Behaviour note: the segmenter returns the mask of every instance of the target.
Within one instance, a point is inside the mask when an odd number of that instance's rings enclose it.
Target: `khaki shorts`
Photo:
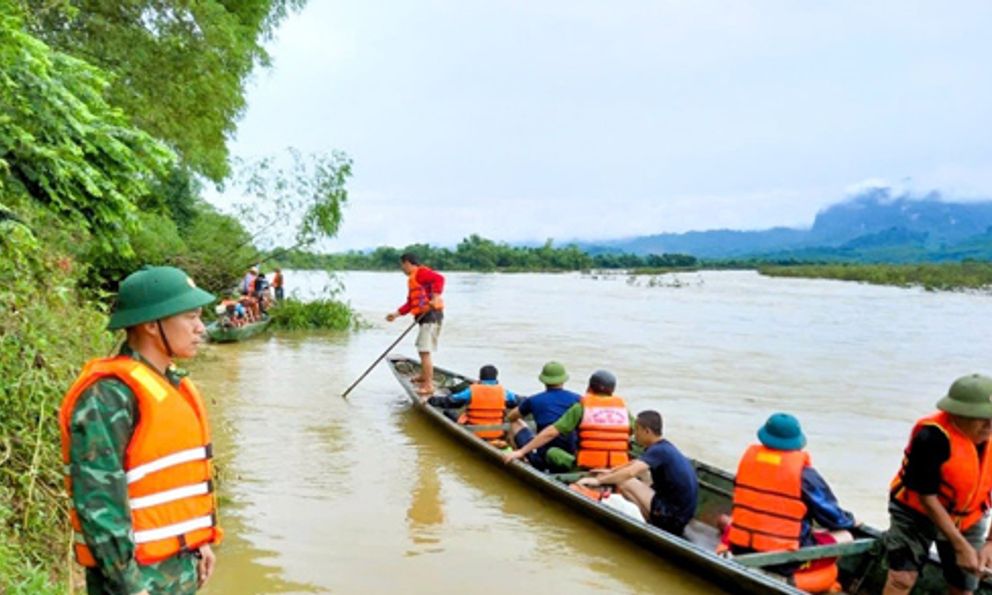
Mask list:
[[[435,322],[426,323],[420,324],[415,344],[418,353],[432,353],[437,351],[438,347],[438,338],[441,331],[441,323]]]

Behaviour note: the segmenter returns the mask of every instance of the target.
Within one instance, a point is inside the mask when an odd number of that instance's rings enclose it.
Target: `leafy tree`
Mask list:
[[[192,168],[218,182],[229,172],[227,141],[235,129],[235,123],[245,109],[245,82],[253,67],[270,63],[263,45],[289,11],[303,7],[305,0],[59,0],[20,0],[34,33],[58,49],[91,62],[114,75],[110,92],[111,103],[122,107],[138,126],[168,143]]]
[[[22,30],[20,21],[8,4],[0,4],[0,95],[0,195],[7,207],[22,213],[38,211],[26,208],[26,200],[44,206],[42,213],[59,217],[63,223],[82,230],[94,238],[92,250],[99,254],[119,253],[127,255],[132,253],[128,232],[135,228],[134,198],[147,192],[149,181],[165,170],[173,157],[168,149],[143,132],[131,126],[122,112],[112,107],[104,98],[108,82],[100,71],[82,61],[51,49]]]
[[[294,243],[290,249],[306,248],[319,239],[332,237],[337,233],[343,217],[343,208],[349,198],[344,184],[351,175],[351,160],[343,152],[334,152],[329,155],[313,154],[305,156],[293,148],[287,151],[290,167],[283,167],[277,157],[270,157],[241,165],[234,184],[242,191],[243,200],[236,207],[238,218],[252,235],[246,242],[256,242],[267,248],[284,245],[288,237]]]

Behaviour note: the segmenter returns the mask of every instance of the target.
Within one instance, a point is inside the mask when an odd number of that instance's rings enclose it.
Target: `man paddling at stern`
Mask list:
[[[63,399],[59,420],[76,560],[86,568],[87,592],[91,595],[124,595],[160,593],[187,595],[193,593],[210,578],[216,561],[210,545],[221,542],[222,530],[217,526],[216,501],[213,492],[210,434],[203,401],[190,380],[171,363],[173,358],[193,358],[205,332],[199,309],[215,300],[214,296],[198,288],[183,271],[170,267],[147,267],[129,276],[121,283],[116,308],[107,327],[111,330],[127,329],[127,340],[116,357],[90,360]]]
[[[992,435],[992,378],[975,374],[957,379],[937,405],[939,411],[917,421],[912,431],[900,470],[892,482],[889,503],[890,527],[884,537],[889,570],[884,593],[888,595],[906,594],[911,591],[934,543],[937,548],[950,594],[972,593],[979,586],[979,575],[992,566],[992,536],[989,532],[990,491],[992,487],[992,456],[989,452],[989,440]]]
[[[443,276],[420,263],[416,255],[412,253],[404,253],[400,260],[401,267],[408,278],[408,292],[407,301],[396,311],[387,315],[386,319],[391,322],[397,318],[411,313],[417,320],[419,329],[415,344],[421,361],[422,373],[413,381],[422,385],[418,391],[419,395],[432,395],[434,391],[432,354],[436,352],[443,319],[443,301],[441,297],[445,281]]]

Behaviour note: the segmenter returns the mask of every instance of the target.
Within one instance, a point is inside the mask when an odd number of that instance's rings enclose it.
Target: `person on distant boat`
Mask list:
[[[497,367],[490,365],[484,365],[479,372],[480,381],[459,392],[449,396],[424,398],[429,405],[444,408],[444,414],[460,423],[471,425],[502,425],[507,407],[517,406],[518,397],[499,383]],[[473,431],[477,436],[487,441],[505,443],[506,432],[503,428]],[[458,410],[462,407],[467,407],[461,415]]]
[[[617,380],[613,374],[605,370],[598,370],[590,377],[587,393],[553,424],[543,429],[532,440],[503,457],[506,463],[522,459],[528,454],[548,444],[557,437],[578,430],[578,444],[575,464],[584,469],[613,468],[619,467],[629,462],[629,438],[636,422],[629,412],[623,399],[614,395]],[[566,453],[554,453],[556,458]],[[550,456],[557,449],[549,449]]]
[[[593,477],[582,478],[577,482],[581,485],[592,488],[615,484],[623,497],[637,504],[645,520],[655,526],[679,536],[683,535],[685,527],[694,516],[696,511],[698,491],[698,479],[692,462],[670,441],[664,438],[662,433],[663,421],[660,412],[648,410],[638,414],[635,425],[635,441],[646,449],[639,458],[609,472]],[[649,471],[653,482],[650,487],[638,478],[644,471]]]
[[[731,518],[724,534],[723,549],[728,548],[732,554],[786,550],[851,541],[853,537],[849,531],[857,525],[852,513],[842,509],[826,481],[812,466],[810,455],[804,449],[807,441],[798,420],[790,414],[775,412],[757,432],[759,443],[749,446],[740,461],[735,481]],[[825,592],[833,587],[838,576],[834,558],[770,568],[774,572],[788,576],[795,586],[811,592]],[[814,521],[826,531],[813,530]]]
[[[520,405],[508,413],[507,421],[511,423],[510,434],[515,445],[519,448],[531,441],[535,435],[523,420],[523,416],[532,415],[538,433],[550,426],[581,399],[580,395],[564,388],[564,384],[569,378],[564,366],[560,363],[552,361],[545,364],[538,378],[545,386],[545,391],[521,400]],[[537,469],[555,471],[567,471],[573,463],[577,446],[577,438],[574,431],[554,438],[551,442],[527,455],[527,460]],[[556,449],[549,458],[548,453],[551,448]],[[566,457],[559,456],[560,452],[567,453]]]
[[[443,316],[444,305],[441,296],[444,289],[444,276],[421,264],[416,255],[408,252],[403,254],[400,260],[401,268],[408,277],[408,292],[407,301],[396,311],[387,315],[386,319],[391,322],[397,318],[411,313],[420,325],[415,343],[421,362],[422,374],[414,381],[422,385],[418,392],[421,396],[434,394],[432,354],[437,351]]]
[[[267,292],[269,288],[269,284],[265,274],[261,272],[255,277],[252,296],[256,301],[260,315],[266,314],[270,301],[267,296]]]
[[[908,594],[912,589],[932,547],[935,543],[950,594],[971,593],[979,587],[979,574],[987,571],[992,564],[992,536],[989,532],[992,483],[992,454],[988,451],[992,433],[992,377],[975,374],[957,379],[936,406],[939,411],[916,421],[900,469],[891,484],[889,509],[891,526],[883,538],[889,567],[885,595]]]
[[[284,298],[284,278],[280,267],[275,267],[271,286],[273,288],[275,300],[280,303]]]
[[[244,295],[250,295],[254,289],[255,278],[258,274],[259,270],[257,266],[252,266],[246,273],[242,280],[241,284],[239,288],[241,293]]]

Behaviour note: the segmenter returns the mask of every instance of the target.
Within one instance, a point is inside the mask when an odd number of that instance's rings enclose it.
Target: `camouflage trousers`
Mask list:
[[[197,568],[197,559],[190,553],[185,552],[154,564],[140,567],[143,587],[152,595],[191,595],[196,592],[198,579]],[[88,595],[133,595],[129,593],[121,593],[119,585],[111,584],[97,568],[86,568],[86,583]]]

